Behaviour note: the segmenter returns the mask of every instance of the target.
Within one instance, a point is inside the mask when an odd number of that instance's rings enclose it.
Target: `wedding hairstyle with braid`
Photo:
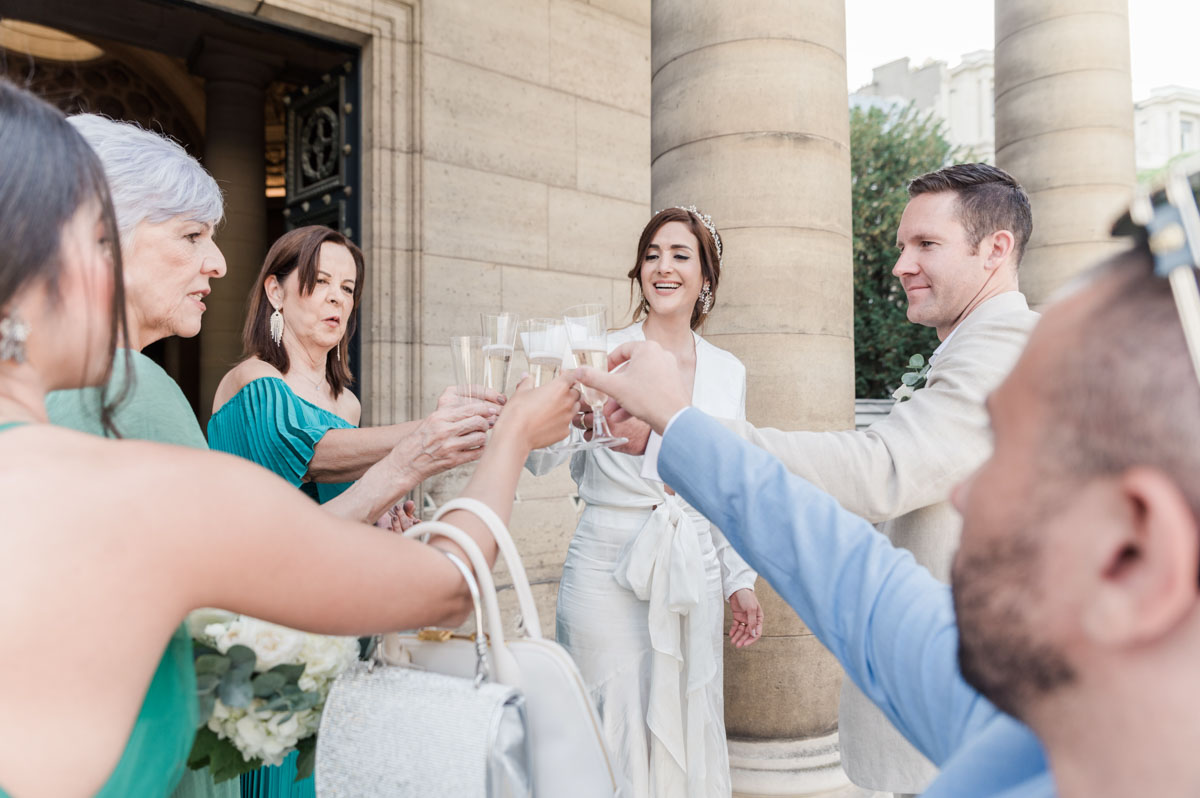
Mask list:
[[[103,168],[97,155],[60,111],[0,76],[0,274],[0,318],[5,318],[14,299],[26,288],[38,282],[46,284],[52,301],[59,299],[58,283],[62,270],[62,239],[64,227],[82,207],[95,203],[111,250],[113,281],[104,383],[100,399],[100,421],[107,434],[120,437],[113,423],[113,412],[132,387],[132,373],[127,358],[122,390],[111,396],[107,388],[118,341],[127,339],[124,288],[117,222]]]
[[[1010,231],[1014,237],[1015,263],[1019,265],[1032,232],[1032,213],[1029,198],[1016,179],[1003,170],[985,163],[969,163],[949,166],[914,178],[907,186],[910,199],[926,193],[954,192],[957,197],[957,209],[959,220],[966,230],[972,248],[976,248],[983,237],[1000,230]]]
[[[634,304],[634,298],[641,296],[641,271],[647,252],[660,228],[671,222],[680,222],[686,224],[699,243],[698,257],[700,262],[702,282],[707,282],[710,286],[713,307],[715,307],[721,270],[721,257],[713,236],[697,215],[683,208],[673,207],[658,212],[649,221],[643,230],[639,239],[635,264],[627,275],[631,282],[631,305],[634,305],[633,322],[641,321],[648,313],[644,301]],[[692,313],[690,324],[692,330],[699,328],[707,316],[698,302]]]

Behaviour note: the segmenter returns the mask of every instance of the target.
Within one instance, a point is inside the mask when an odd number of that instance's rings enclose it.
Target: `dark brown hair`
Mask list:
[[[631,305],[635,291],[641,292],[641,273],[648,249],[658,231],[669,222],[684,222],[699,242],[699,256],[702,280],[709,283],[714,307],[715,307],[720,273],[720,259],[713,236],[696,215],[681,208],[669,208],[658,212],[647,223],[639,239],[635,264],[627,275],[631,281]],[[702,301],[698,300],[693,310],[690,325],[692,330],[699,328],[706,316],[702,311]],[[634,307],[633,322],[639,321],[647,315],[647,305],[643,296],[643,300]]]
[[[61,111],[0,77],[0,240],[5,244],[0,251],[0,319],[6,315],[8,306],[27,286],[43,280],[53,302],[60,298],[58,283],[62,270],[62,231],[79,209],[92,201],[97,203],[111,257],[113,282],[108,324],[107,361],[100,393],[100,424],[108,436],[121,437],[112,420],[115,410],[132,389],[135,381],[128,349],[123,349],[124,373],[120,388],[114,396],[110,380],[117,343],[128,341],[122,266],[117,221],[100,159],[76,129],[69,124]]]
[[[248,316],[243,333],[243,358],[256,357],[287,374],[291,365],[285,348],[271,340],[269,318],[274,310],[266,294],[265,280],[272,275],[281,283],[298,268],[299,286],[303,296],[311,295],[315,290],[321,245],[328,243],[344,246],[351,254],[357,266],[352,309],[348,318],[346,332],[337,346],[335,357],[327,357],[326,378],[335,398],[353,382],[349,364],[349,342],[355,331],[363,287],[365,265],[361,250],[342,234],[328,227],[314,225],[295,229],[283,235],[271,247],[249,298]]]
[[[1007,172],[985,163],[956,164],[915,178],[908,184],[908,194],[910,198],[929,193],[954,192],[957,196],[958,217],[966,230],[972,248],[976,248],[984,237],[1000,230],[1008,230],[1014,235],[1015,262],[1019,265],[1032,232],[1032,214],[1029,198],[1018,182]]]

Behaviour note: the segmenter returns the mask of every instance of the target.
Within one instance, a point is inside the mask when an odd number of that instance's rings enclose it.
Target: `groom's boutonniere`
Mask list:
[[[915,354],[910,357],[907,366],[909,371],[903,374],[901,379],[902,385],[895,390],[892,395],[898,402],[906,401],[912,398],[916,389],[920,388],[925,385],[931,364],[920,354]]]

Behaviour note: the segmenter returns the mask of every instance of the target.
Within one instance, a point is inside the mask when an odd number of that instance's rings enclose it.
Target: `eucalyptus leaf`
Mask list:
[[[193,640],[193,656],[198,659],[203,656],[213,655],[222,656],[218,650],[208,645],[195,640]]]
[[[225,655],[231,660],[233,665],[240,665],[248,662],[252,668],[256,660],[256,656],[253,650],[246,646],[238,644],[229,648]]]
[[[285,686],[286,680],[282,674],[270,672],[260,674],[253,679],[253,691],[255,697],[266,697],[272,695]]]
[[[297,681],[303,673],[306,666],[303,664],[281,664],[273,667],[266,673],[277,673],[283,676],[286,682],[293,683]]]
[[[215,693],[209,693],[198,696],[198,726],[205,727],[215,708],[216,698]]]
[[[254,696],[253,688],[248,678],[244,679],[225,678],[221,683],[218,694],[221,701],[230,708],[245,708],[249,706]]]
[[[221,677],[214,673],[203,673],[196,676],[197,692],[202,695],[211,693],[216,690],[221,681]]]
[[[918,353],[911,356],[908,362],[908,367],[912,369],[921,369],[925,364],[924,356]]]
[[[904,373],[901,379],[903,384],[911,387],[921,379],[921,375],[915,372]]]
[[[215,674],[220,676],[230,669],[231,662],[229,658],[219,654],[205,654],[195,658],[195,667],[197,675],[206,674]]]

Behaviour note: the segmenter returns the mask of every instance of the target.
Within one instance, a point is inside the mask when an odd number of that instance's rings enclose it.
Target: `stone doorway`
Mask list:
[[[288,102],[303,90],[341,80],[357,72],[359,49],[249,17],[181,0],[0,0],[0,72],[69,113],[88,111],[135,122],[176,139],[216,177],[226,197],[226,221],[216,236],[230,268],[226,278],[215,282],[202,333],[194,339],[168,338],[145,349],[180,385],[204,425],[216,383],[238,356],[247,294],[270,243],[291,226],[296,207],[289,208],[288,143]],[[314,221],[338,226],[341,219],[358,220],[358,195],[334,189],[342,216]],[[357,180],[358,129],[353,127],[346,142],[356,156],[349,167]]]

